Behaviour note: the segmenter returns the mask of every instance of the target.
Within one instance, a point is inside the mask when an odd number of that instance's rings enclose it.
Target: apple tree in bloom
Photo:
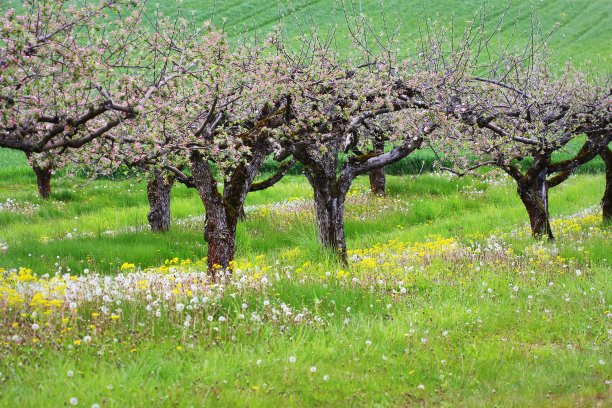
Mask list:
[[[171,174],[174,179],[197,189],[206,212],[204,236],[208,244],[208,265],[210,273],[230,269],[235,251],[236,230],[248,192],[269,187],[279,180],[289,167],[287,163],[282,166],[280,172],[268,179],[255,184],[255,179],[266,158],[274,154],[280,161],[290,156],[278,143],[279,128],[293,118],[292,97],[287,94],[284,77],[292,72],[283,64],[287,62],[276,54],[271,43],[231,46],[223,34],[208,25],[199,30],[186,29],[191,25],[179,20],[155,32],[156,41],[167,43],[164,53],[178,59],[177,70],[190,74],[177,76],[167,83],[166,87],[140,106],[141,114],[134,122],[126,124],[106,139],[106,145],[115,144],[120,155],[128,156],[131,165],[147,165],[152,170]]]
[[[550,225],[548,206],[548,190],[563,182],[581,165],[606,152],[612,137],[611,120],[612,116],[610,91],[569,66],[558,74],[553,73],[550,62],[539,53],[532,52],[525,54],[507,54],[500,63],[490,68],[486,77],[475,77],[456,92],[455,98],[449,106],[449,112],[462,123],[449,138],[455,142],[448,144],[456,157],[469,151],[473,163],[462,162],[471,168],[487,164],[498,167],[508,174],[517,184],[517,191],[528,213],[533,236],[554,238]],[[567,160],[555,160],[555,154],[566,150],[571,143],[581,143],[581,148]]]
[[[64,160],[57,156],[70,152],[72,156],[92,142],[102,139],[121,124],[137,116],[139,107],[159,91],[166,82],[181,73],[161,63],[165,56],[159,52],[162,45],[150,42],[148,27],[143,23],[144,9],[124,0],[103,0],[98,3],[85,4],[60,0],[48,2],[24,1],[19,13],[11,8],[0,18],[0,31],[2,39],[0,46],[0,104],[2,108],[0,120],[0,146],[26,152],[38,177],[40,194],[45,197],[50,193],[50,180],[53,167]],[[157,59],[158,63],[153,67],[144,63],[146,59]]]
[[[293,105],[293,119],[284,126],[281,142],[304,167],[304,172],[313,190],[319,239],[323,245],[337,252],[341,261],[346,262],[347,251],[344,230],[344,207],[347,194],[356,176],[378,171],[404,158],[424,145],[443,138],[458,122],[446,111],[455,88],[460,87],[477,57],[473,39],[482,33],[468,30],[460,40],[444,42],[444,36],[438,36],[405,57],[398,58],[393,35],[381,37],[374,35],[364,19],[358,19],[358,24],[351,25],[350,33],[354,42],[354,51],[341,56],[329,46],[334,41],[310,36],[303,39],[303,45],[294,50],[280,43],[279,49],[286,59],[299,62],[289,78]],[[380,179],[381,173],[370,177]]]

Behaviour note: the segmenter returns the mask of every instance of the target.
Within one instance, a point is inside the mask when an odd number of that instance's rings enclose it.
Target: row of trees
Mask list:
[[[296,39],[286,40],[279,29],[263,40],[243,38],[231,44],[224,33],[209,24],[198,25],[180,15],[171,19],[121,0],[102,0],[99,4],[76,8],[62,0],[54,2],[27,2],[23,15],[10,10],[2,17],[0,59],[0,103],[2,107],[0,146],[25,151],[37,175],[41,196],[49,196],[51,171],[58,166],[80,164],[97,173],[114,171],[119,165],[137,169],[148,176],[149,220],[154,231],[170,228],[170,190],[176,181],[198,190],[207,215],[204,236],[208,243],[209,272],[228,267],[234,255],[236,231],[248,193],[273,186],[298,160],[313,190],[319,239],[345,262],[344,203],[354,178],[369,172],[375,192],[384,194],[384,168],[426,146],[454,166],[445,169],[463,175],[482,166],[497,166],[515,179],[519,195],[529,215],[533,236],[553,238],[548,215],[548,189],[561,184],[582,164],[601,154],[606,164],[606,193],[603,201],[604,217],[611,218],[611,90],[570,67],[554,72],[541,44],[533,34],[526,48],[492,45],[497,26],[488,30],[483,22],[469,24],[460,37],[451,29],[427,23],[411,52],[399,57],[397,32],[376,33],[363,16],[347,17],[346,23],[354,46],[348,52],[335,49],[335,32],[320,34],[314,27]],[[583,140],[581,150],[568,160],[555,161],[552,156],[576,140]],[[279,171],[266,179],[256,181],[266,159],[280,161]]]

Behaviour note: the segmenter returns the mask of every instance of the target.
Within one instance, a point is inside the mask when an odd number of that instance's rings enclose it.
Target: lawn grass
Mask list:
[[[195,192],[178,185],[173,191],[173,225],[171,233],[159,235],[146,231],[147,202],[142,181],[56,179],[51,201],[39,201],[31,175],[14,176],[8,168],[0,182],[0,203],[9,198],[20,204],[19,211],[0,211],[0,240],[9,246],[0,256],[0,267],[6,270],[0,284],[0,299],[8,288],[44,287],[50,297],[57,285],[100,285],[101,294],[80,295],[74,286],[62,306],[37,306],[32,298],[21,305],[4,306],[0,319],[0,406],[66,406],[75,397],[79,406],[294,406],[392,406],[415,405],[472,406],[604,406],[611,402],[610,310],[612,303],[609,258],[612,249],[610,230],[600,224],[596,209],[604,187],[603,174],[579,174],[551,192],[551,206],[558,242],[538,244],[526,234],[526,216],[511,181],[501,177],[455,179],[433,174],[388,177],[388,198],[373,198],[367,192],[367,178],[358,179],[347,203],[347,235],[352,265],[343,267],[317,245],[310,190],[304,178],[290,175],[273,188],[249,195],[247,217],[238,230],[239,272],[223,286],[195,283],[192,279],[203,279],[205,248],[202,231],[202,206]],[[177,309],[202,291],[209,300],[204,307]],[[49,278],[8,271],[20,267],[32,268],[32,275],[50,274]],[[153,311],[146,310],[148,292],[158,299]],[[481,246],[488,257],[474,259],[474,245]],[[273,318],[274,311],[290,310],[290,318],[281,313]],[[574,216],[588,207],[591,215]],[[158,306],[160,317],[152,315]]]
[[[512,182],[502,177],[456,179],[429,173],[436,158],[426,149],[388,169],[388,198],[370,197],[366,177],[357,179],[347,204],[346,231],[351,265],[343,266],[318,245],[309,186],[297,170],[273,188],[248,195],[247,219],[238,226],[237,268],[233,276],[219,285],[209,281],[204,273],[203,207],[195,191],[178,185],[172,190],[172,231],[155,235],[147,230],[145,183],[137,179],[123,181],[72,179],[56,174],[50,201],[37,198],[35,178],[23,154],[0,148],[0,246],[0,407],[84,406],[412,406],[609,406],[612,402],[612,312],[612,231],[600,223],[597,207],[605,186],[600,158],[582,167],[579,174],[551,191],[550,202],[557,242],[537,243],[526,232],[527,217]],[[559,29],[548,43],[556,61],[592,62],[596,69],[609,69],[611,39],[607,23],[612,13],[610,1],[545,1],[535,5],[546,31],[559,21]],[[383,2],[388,19],[402,22],[402,50],[412,47],[418,16],[454,18],[460,28],[483,2],[429,2],[396,0]],[[265,34],[279,22],[277,1],[217,1],[213,21],[224,26],[234,42],[244,32]],[[339,50],[347,49],[342,14],[335,0],[293,1],[294,10],[281,3],[287,35],[298,35],[296,20],[310,14],[322,30],[339,27]],[[498,40],[520,43],[529,25],[531,4],[513,2]],[[213,0],[183,0],[201,22],[209,18]],[[381,27],[378,1],[354,2]],[[506,6],[506,2],[490,0],[492,22]],[[159,0],[159,7],[167,14],[175,13],[173,1]],[[579,148],[573,143],[557,159],[566,158]]]

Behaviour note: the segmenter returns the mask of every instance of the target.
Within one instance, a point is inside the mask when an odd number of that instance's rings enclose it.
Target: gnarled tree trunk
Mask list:
[[[27,159],[37,178],[37,185],[39,196],[43,199],[49,199],[51,192],[51,180],[54,167],[52,157],[36,157],[31,153],[25,153]]]
[[[542,170],[536,177],[525,177],[517,182],[518,186],[517,191],[529,215],[531,231],[534,238],[540,239],[545,236],[552,240],[554,239],[550,224],[550,219],[548,207],[548,186],[546,180],[546,170]]]
[[[601,202],[603,217],[603,222],[612,222],[612,150],[608,147],[606,147],[601,154],[601,156],[605,163],[606,182],[605,191]]]
[[[369,172],[369,178],[370,182],[371,192],[376,195],[383,196],[386,194],[386,182],[385,167],[380,167]],[[376,140],[374,143],[374,152],[378,155],[384,154],[384,141]]]
[[[39,196],[44,199],[49,199],[51,192],[51,187],[52,169],[47,167],[40,167],[34,164],[32,167],[35,173],[37,180],[37,184]]]
[[[198,154],[193,154],[190,161],[191,172],[197,189],[206,211],[206,219],[204,237],[208,244],[208,252],[207,261],[209,273],[214,279],[218,270],[227,270],[230,266],[230,262],[234,259],[236,231],[239,215],[239,209],[233,209],[218,190],[216,181],[209,163],[205,158]]]
[[[231,271],[231,262],[234,258],[236,246],[236,231],[238,222],[244,211],[244,204],[249,191],[257,174],[263,165],[265,158],[271,153],[272,147],[263,139],[251,146],[251,154],[246,161],[236,165],[225,182],[223,192],[219,192],[211,167],[206,158],[196,153],[191,155],[190,164],[193,181],[206,210],[206,220],[204,237],[208,244],[208,272],[214,279],[218,270]]]
[[[157,232],[164,232],[168,231],[170,227],[171,215],[170,203],[171,199],[171,191],[174,181],[173,177],[165,175],[160,172],[156,172],[152,180],[149,180],[147,184],[147,195],[150,207],[150,210],[147,217],[152,231]]]
[[[206,216],[205,233],[208,243],[208,271],[214,278],[218,270],[230,270],[230,262],[234,259],[236,242],[236,230],[239,218],[237,212],[224,204],[223,199],[220,195],[207,199],[206,205]]]
[[[314,191],[314,198],[316,218],[319,240],[323,246],[336,252],[341,262],[347,263],[347,251],[344,228],[344,208],[347,190],[341,188],[337,188],[337,182],[323,178],[318,178],[307,172],[307,177]]]

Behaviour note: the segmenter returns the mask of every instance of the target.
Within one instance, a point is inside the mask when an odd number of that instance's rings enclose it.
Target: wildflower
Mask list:
[[[426,387],[422,384],[419,384],[417,388],[421,390],[424,390],[425,388]]]
[[[512,289],[514,292],[517,292],[519,289],[517,285],[514,285]]]
[[[74,372],[72,370],[68,370],[67,375],[67,376],[71,378],[72,376],[73,378]]]
[[[256,362],[256,363],[258,366],[262,364],[262,360],[260,359],[259,358]]]
[[[295,363],[296,361],[296,357],[294,356],[290,356],[289,358],[289,362],[291,363]]]
[[[119,319],[119,315],[114,314],[109,317],[113,320],[115,320]]]
[[[315,373],[317,369],[316,370],[316,366],[312,366],[310,369],[311,374],[312,373]]]
[[[220,316],[218,320],[220,321],[218,322],[225,322],[226,320],[227,319],[223,316]]]
[[[328,381],[329,379],[329,375],[324,375],[322,379],[324,380],[322,381]]]
[[[582,275],[582,271],[579,269],[578,268],[575,272],[578,277],[580,277]]]
[[[36,331],[37,330],[41,327],[37,324],[35,323],[31,325],[31,328]]]
[[[601,365],[605,365],[605,360],[601,359],[599,361],[600,366]]]
[[[73,310],[77,308],[77,306],[76,302],[70,302],[69,307],[72,311]]]
[[[78,399],[76,397],[72,397],[71,399],[70,397],[70,403],[71,405],[76,406],[78,403]]]
[[[366,340],[365,344],[367,345],[365,346],[369,346],[368,347],[372,345],[372,342],[370,340]]]
[[[177,303],[175,309],[176,307],[176,311],[180,312],[184,310],[184,304],[180,303]]]

